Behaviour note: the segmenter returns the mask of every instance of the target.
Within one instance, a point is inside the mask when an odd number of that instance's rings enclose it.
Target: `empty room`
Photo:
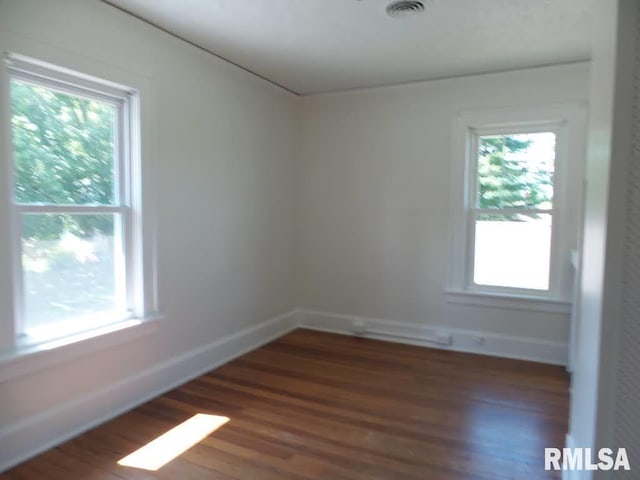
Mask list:
[[[223,480],[599,480],[640,477],[640,4],[627,0],[0,0],[0,381],[0,478],[10,480],[218,479]]]

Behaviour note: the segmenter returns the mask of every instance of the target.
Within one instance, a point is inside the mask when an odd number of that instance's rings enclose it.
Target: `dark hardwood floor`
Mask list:
[[[5,480],[142,479],[236,479],[240,480],[335,479],[443,480],[464,479],[508,480],[561,478],[543,469],[544,447],[563,447],[568,415],[568,374],[560,367],[431,349],[303,330],[297,330],[25,463],[0,476]],[[228,422],[180,456],[154,472],[119,465],[119,460],[197,413],[227,416]]]

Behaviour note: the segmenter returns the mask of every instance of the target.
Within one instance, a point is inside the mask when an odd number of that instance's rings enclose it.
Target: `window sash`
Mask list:
[[[11,143],[9,166],[10,224],[12,242],[14,290],[14,330],[16,338],[24,337],[25,328],[24,307],[24,273],[22,265],[22,218],[24,214],[82,214],[115,213],[120,215],[122,244],[125,260],[125,286],[127,311],[133,315],[137,302],[136,286],[139,279],[135,270],[140,262],[135,259],[135,247],[134,217],[132,209],[131,166],[130,150],[132,146],[130,136],[132,132],[130,120],[131,112],[130,100],[133,92],[69,73],[61,69],[52,69],[38,63],[24,60],[20,57],[10,56],[8,60],[8,82],[14,79],[34,84],[52,90],[79,97],[107,103],[116,107],[116,126],[114,138],[114,204],[105,205],[81,204],[64,205],[44,203],[20,203],[16,201],[15,188],[15,162],[13,145]]]
[[[43,340],[50,341],[70,335],[75,335],[91,329],[103,327],[108,324],[129,319],[133,316],[130,306],[129,295],[130,290],[127,278],[127,270],[130,266],[129,257],[125,251],[126,237],[125,227],[127,220],[127,210],[123,208],[110,208],[106,210],[101,208],[69,209],[49,211],[45,208],[40,210],[30,208],[18,215],[18,241],[20,245],[20,276],[15,286],[24,298],[28,272],[22,266],[23,247],[24,241],[22,229],[26,217],[30,216],[53,215],[65,214],[78,216],[87,215],[109,216],[113,218],[113,233],[109,235],[113,239],[112,250],[112,268],[120,272],[119,276],[114,274],[114,292],[117,300],[114,304],[116,308],[107,315],[105,310],[96,309],[89,313],[82,314],[43,323],[27,324],[27,316],[24,310],[28,308],[27,304],[24,300],[20,305],[20,315],[16,317],[16,337],[23,346]],[[70,328],[75,324],[79,328]],[[50,332],[43,336],[43,331]],[[76,322],[84,320],[81,324]],[[60,275],[65,275],[63,270]]]
[[[116,98],[111,95],[102,95],[93,90],[61,82],[53,76],[48,77],[31,75],[21,70],[17,71],[9,67],[9,81],[15,79],[38,85],[44,88],[87,99],[112,104],[116,109],[116,125],[114,139],[114,197],[112,205],[130,204],[129,174],[129,159],[127,154],[130,147],[130,142],[128,132],[130,132],[129,119],[130,114],[129,95],[122,92],[120,96]],[[11,160],[11,199],[14,204],[20,204],[16,201],[15,186],[15,158]],[[55,76],[55,71],[50,73]]]
[[[65,93],[68,93],[117,105],[126,102],[132,92],[125,87],[110,82],[93,80],[88,76],[73,72],[61,67],[53,67],[29,58],[10,53],[6,59],[7,69],[11,78],[16,78]]]
[[[550,133],[554,134],[556,138],[556,156],[554,160],[554,172],[552,184],[554,194],[551,201],[552,209],[555,210],[557,198],[556,186],[558,147],[561,137],[561,133],[556,125],[550,125],[546,122],[535,126],[519,127],[515,126],[510,128],[484,128],[482,129],[470,128],[468,132],[468,178],[465,184],[465,204],[468,209],[480,210],[478,206],[479,192],[479,154],[480,138],[488,136],[505,136],[523,134]],[[535,210],[527,207],[522,207],[522,209]],[[496,210],[501,210],[504,208],[496,208]]]
[[[475,214],[482,215],[480,214],[495,215],[515,215],[520,214],[524,215],[529,216],[537,214],[554,214],[556,210],[555,208],[547,209],[519,208],[521,207],[514,208],[508,207],[510,208],[470,208],[468,209],[471,214]]]
[[[481,137],[493,135],[507,135],[550,132],[556,135],[556,146],[561,136],[558,128],[547,123],[525,127],[519,126],[476,129],[471,127],[468,131],[468,146],[467,155],[468,175],[465,183],[466,239],[463,279],[465,289],[480,292],[492,293],[515,294],[531,296],[547,296],[552,294],[556,289],[555,280],[554,249],[556,233],[555,222],[555,216],[557,210],[555,197],[551,209],[540,209],[524,207],[488,208],[477,208],[479,181],[479,143]],[[479,216],[486,214],[500,216],[515,215],[520,214],[524,215],[547,214],[551,216],[551,244],[549,264],[549,285],[546,290],[530,289],[518,287],[487,285],[475,284],[474,278],[476,231],[476,222]],[[556,179],[555,174],[553,178],[554,198],[556,190]]]
[[[66,213],[71,214],[110,213],[128,214],[129,207],[125,205],[66,205],[44,204],[22,204],[16,203],[13,208],[19,213],[58,213],[62,214]]]
[[[503,293],[524,293],[528,295],[547,295],[552,292],[553,284],[552,262],[553,258],[553,247],[556,233],[555,230],[555,214],[553,210],[540,210],[513,208],[508,209],[471,209],[468,216],[467,235],[466,279],[465,283],[468,289],[470,286],[473,290],[489,292],[497,291]],[[541,215],[549,215],[551,223],[551,241],[549,255],[549,287],[546,289],[533,289],[518,287],[512,287],[496,285],[485,285],[474,282],[475,271],[476,223],[481,215],[492,215],[498,217],[504,217],[518,214],[529,216],[540,214]]]

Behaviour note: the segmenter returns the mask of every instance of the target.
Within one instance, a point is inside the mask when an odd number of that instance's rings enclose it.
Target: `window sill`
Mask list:
[[[158,322],[162,317],[158,315],[142,319],[130,319],[77,334],[54,340],[28,345],[18,345],[13,349],[0,353],[0,383],[25,375],[60,365],[86,355],[93,354],[97,351],[123,344],[146,336],[156,331]]]
[[[479,306],[495,308],[502,308],[564,314],[571,314],[572,302],[539,297],[479,292],[475,292],[460,290],[447,290],[445,294],[446,301],[450,303]]]

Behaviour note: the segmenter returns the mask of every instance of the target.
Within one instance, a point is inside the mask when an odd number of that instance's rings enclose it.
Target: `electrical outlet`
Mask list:
[[[433,336],[435,343],[442,345],[451,345],[452,341],[452,337],[450,333],[446,331],[436,331],[434,337]]]
[[[478,335],[474,335],[473,338],[474,343],[477,345],[484,345],[485,341],[486,340],[484,336]]]
[[[352,325],[352,332],[357,335],[363,335],[367,333],[368,329],[367,323],[365,321],[361,320],[353,320]]]

